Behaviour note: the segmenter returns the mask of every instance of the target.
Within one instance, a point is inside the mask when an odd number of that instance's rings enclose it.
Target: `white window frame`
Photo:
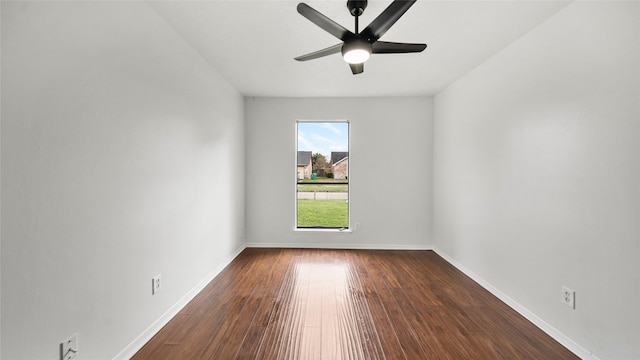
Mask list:
[[[295,145],[293,153],[294,157],[294,177],[295,181],[293,182],[294,204],[294,209],[293,228],[295,232],[321,232],[344,233],[352,233],[353,229],[351,225],[351,155],[352,157],[351,148],[351,122],[346,119],[316,120],[318,119],[297,119],[295,122]],[[298,183],[297,180],[298,176],[297,167],[298,137],[299,130],[297,125],[300,123],[332,123],[330,122],[341,123],[347,123],[348,137],[347,151],[349,154],[349,162],[347,179],[348,191],[347,190],[348,211],[347,228],[299,228],[297,224],[298,210],[297,187]]]

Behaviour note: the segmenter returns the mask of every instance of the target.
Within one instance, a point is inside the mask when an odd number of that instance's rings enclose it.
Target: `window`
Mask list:
[[[296,172],[296,229],[347,229],[349,225],[349,123],[345,121],[297,121]]]

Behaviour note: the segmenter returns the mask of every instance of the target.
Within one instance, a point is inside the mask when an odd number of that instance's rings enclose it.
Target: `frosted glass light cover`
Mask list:
[[[353,49],[351,50],[346,52],[343,56],[344,60],[348,63],[353,64],[359,64],[365,62],[370,57],[370,53],[368,51],[361,49]]]

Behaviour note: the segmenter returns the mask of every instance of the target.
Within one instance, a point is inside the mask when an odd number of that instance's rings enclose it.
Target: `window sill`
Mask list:
[[[294,228],[294,232],[321,232],[342,233],[351,233],[354,231],[353,230],[349,228],[340,229],[330,228],[332,229],[322,228]]]

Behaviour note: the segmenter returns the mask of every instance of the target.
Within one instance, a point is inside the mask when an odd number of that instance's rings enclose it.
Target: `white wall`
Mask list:
[[[425,97],[407,98],[245,98],[246,142],[246,241],[252,246],[294,246],[400,248],[424,248],[431,245],[431,189],[432,125],[433,111],[432,98]],[[351,233],[304,232],[294,231],[296,124],[297,120],[326,120],[345,119],[350,121],[350,204],[351,223],[360,222],[362,230]]]
[[[640,180],[640,2],[575,2],[543,24],[443,91],[435,97],[434,156],[434,241],[443,252],[581,346],[601,359],[640,359],[640,353]],[[576,309],[572,310],[559,302],[562,284],[576,289]]]
[[[59,342],[77,331],[79,335],[80,353],[78,359],[112,359],[190,291],[227,262],[243,245],[244,213],[244,159],[243,98],[143,2],[2,2],[2,274],[2,359],[59,359]],[[151,296],[151,277],[162,272],[164,289],[157,296]]]
[[[0,308],[1,310],[2,294],[2,289],[1,284],[2,274],[1,270],[2,268],[1,263],[2,253],[1,248],[2,250],[2,226],[1,205],[0,208]],[[1,145],[0,148],[0,200],[2,197],[2,169],[1,162],[2,156]],[[2,336],[2,313],[0,309],[0,359],[2,352],[1,342]],[[2,136],[2,130],[1,113],[0,116],[0,140]],[[2,57],[0,51],[0,69],[2,68]],[[2,19],[2,6],[0,6],[0,19]],[[2,38],[2,26],[0,26],[0,39]],[[2,73],[0,70],[0,84],[2,83]],[[0,85],[0,100],[2,99],[2,90]],[[0,40],[0,44],[1,46],[2,40]],[[1,103],[0,108],[1,110]]]

